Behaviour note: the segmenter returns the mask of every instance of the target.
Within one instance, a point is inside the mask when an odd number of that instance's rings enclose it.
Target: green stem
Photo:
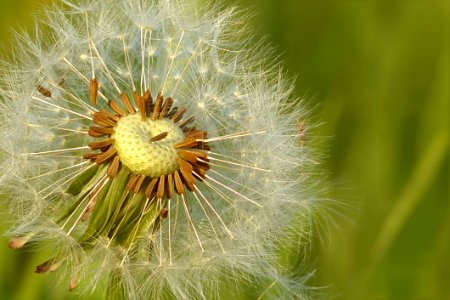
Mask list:
[[[436,135],[436,136],[426,151],[417,165],[408,182],[399,197],[397,202],[386,218],[382,226],[370,252],[369,260],[369,264],[364,275],[361,280],[363,285],[367,284],[373,276],[376,271],[379,264],[383,261],[392,245],[403,227],[415,210],[427,189],[433,180],[448,152],[448,145],[449,139],[446,131]]]

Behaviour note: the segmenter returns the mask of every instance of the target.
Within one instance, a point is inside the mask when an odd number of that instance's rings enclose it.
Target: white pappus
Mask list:
[[[238,10],[201,5],[187,0],[127,0],[67,1],[47,9],[44,16],[38,16],[33,34],[19,34],[15,40],[12,61],[2,63],[0,128],[1,188],[2,197],[8,200],[12,217],[9,246],[15,249],[30,245],[53,248],[53,255],[35,269],[37,273],[65,270],[71,289],[86,291],[104,286],[112,297],[133,299],[164,298],[189,299],[218,299],[239,295],[247,287],[251,297],[307,298],[302,279],[291,278],[279,252],[290,245],[295,249],[309,238],[314,201],[309,175],[313,164],[305,138],[305,114],[301,103],[292,96],[293,83],[286,79],[281,67],[270,58],[271,50],[252,38],[247,29],[247,17]]]

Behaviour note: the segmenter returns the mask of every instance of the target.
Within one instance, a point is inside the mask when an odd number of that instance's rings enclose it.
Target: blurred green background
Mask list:
[[[313,110],[314,121],[323,124],[307,135],[322,136],[324,141],[317,146],[324,155],[323,168],[327,173],[324,197],[335,200],[342,204],[334,205],[335,224],[329,228],[324,236],[318,237],[310,257],[316,264],[317,272],[310,284],[322,287],[335,299],[450,300],[450,246],[449,161],[449,2],[428,0],[405,1],[323,0],[227,0],[226,4],[236,4],[257,15],[251,20],[258,36],[267,36],[270,43],[276,46],[291,76],[297,75],[297,95],[305,97]],[[31,254],[8,250],[6,237],[1,237],[0,250],[0,299],[77,299],[77,294],[67,292],[67,283],[63,282],[55,288],[59,276],[52,274],[45,276],[33,274],[34,267],[46,259],[45,253]],[[5,44],[11,43],[9,27],[31,26],[31,12],[41,8],[46,0],[1,0],[0,5],[0,39]],[[98,299],[96,294],[89,298]]]

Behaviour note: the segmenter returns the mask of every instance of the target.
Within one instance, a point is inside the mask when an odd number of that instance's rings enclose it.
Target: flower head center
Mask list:
[[[121,105],[113,99],[108,102],[109,110],[103,109],[94,113],[92,120],[94,125],[90,126],[88,133],[92,137],[101,139],[92,142],[87,146],[96,152],[85,153],[82,158],[89,159],[97,164],[108,164],[106,176],[111,179],[120,173],[122,165],[132,172],[127,184],[127,190],[139,193],[144,187],[146,198],[151,199],[155,197],[160,200],[165,197],[171,199],[174,191],[180,195],[185,194],[185,187],[190,191],[194,191],[196,180],[203,181],[209,168],[208,150],[210,150],[207,137],[207,132],[190,125],[194,120],[194,116],[185,119],[186,108],[172,107],[173,100],[170,96],[165,99],[160,92],[154,102],[149,89],[143,95],[133,92],[135,107],[124,92],[120,93]],[[90,82],[90,96],[92,105],[96,104],[98,84],[95,78]]]
[[[153,178],[170,174],[179,169],[177,161],[178,155],[175,145],[184,140],[184,135],[181,129],[169,119],[165,119],[153,120],[149,118],[142,120],[139,114],[133,114],[123,117],[118,121],[113,134],[111,136],[114,140],[114,145],[122,163],[130,169],[133,173],[145,175]]]

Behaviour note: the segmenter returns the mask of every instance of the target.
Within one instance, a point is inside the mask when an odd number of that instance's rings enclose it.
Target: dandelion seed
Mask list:
[[[303,114],[291,98],[292,84],[283,78],[282,71],[266,67],[271,64],[267,49],[247,47],[250,43],[243,25],[247,19],[234,9],[223,10],[213,7],[197,8],[189,1],[106,0],[66,2],[50,10],[44,19],[37,22],[36,37],[19,37],[15,61],[4,64],[2,71],[0,128],[2,139],[0,145],[3,173],[0,178],[1,193],[9,200],[16,222],[11,228],[9,248],[18,249],[29,244],[53,244],[54,255],[35,268],[37,273],[53,272],[59,269],[69,269],[68,287],[92,289],[105,285],[108,292],[133,299],[164,298],[195,299],[216,297],[221,282],[232,280],[237,284],[285,283],[285,295],[304,295],[277,272],[277,238],[285,236],[295,218],[302,214],[307,221],[311,203],[303,183],[307,181],[308,161],[303,120],[300,126],[297,120]],[[52,39],[41,39],[44,26]],[[267,285],[258,289],[266,293]]]

